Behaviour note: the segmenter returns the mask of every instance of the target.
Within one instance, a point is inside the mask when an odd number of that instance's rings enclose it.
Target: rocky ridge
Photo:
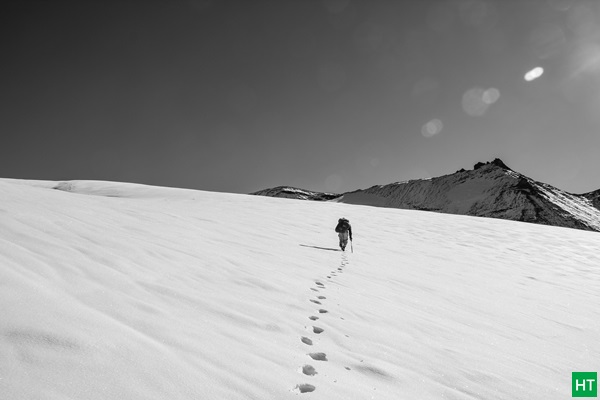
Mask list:
[[[304,200],[323,201],[332,200],[341,196],[340,194],[327,193],[315,192],[297,188],[286,186],[280,186],[272,188],[261,190],[250,194],[255,195],[259,195],[271,197],[277,197],[297,199]]]

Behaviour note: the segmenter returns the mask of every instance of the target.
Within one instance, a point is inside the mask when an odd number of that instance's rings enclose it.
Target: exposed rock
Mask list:
[[[581,195],[590,201],[594,207],[600,209],[600,189],[595,191],[587,193]]]
[[[497,158],[492,161],[487,163],[479,162],[474,165],[474,170],[476,170],[484,166],[489,165],[491,164],[506,170],[511,170],[503,161],[498,158]]]
[[[271,197],[277,197],[298,199],[305,200],[322,201],[331,200],[341,196],[340,194],[328,193],[315,192],[297,188],[285,186],[279,186],[274,188],[262,190],[250,194],[259,195]]]

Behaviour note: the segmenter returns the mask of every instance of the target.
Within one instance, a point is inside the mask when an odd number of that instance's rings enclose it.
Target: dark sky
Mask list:
[[[245,193],[279,185],[290,185],[312,190],[340,192],[397,181],[443,175],[499,156],[512,168],[531,177],[575,193],[600,189],[600,2],[559,0],[447,0],[364,0],[181,0],[33,1],[6,1],[1,5],[0,122],[0,177],[53,180],[85,179],[121,181],[219,191]],[[532,82],[523,77],[536,66],[545,72]]]

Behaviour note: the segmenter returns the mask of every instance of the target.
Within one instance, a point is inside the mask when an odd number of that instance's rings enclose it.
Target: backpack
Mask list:
[[[345,232],[349,230],[350,227],[348,219],[342,218],[338,220],[338,223],[335,229],[336,232],[339,233]]]

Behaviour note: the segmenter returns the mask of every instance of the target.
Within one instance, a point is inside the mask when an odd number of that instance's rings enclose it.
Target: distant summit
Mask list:
[[[305,200],[321,201],[332,200],[341,196],[340,194],[327,193],[315,192],[297,188],[286,186],[279,186],[274,188],[261,190],[250,194],[254,195],[258,195],[272,197],[278,197]]]
[[[420,179],[375,186],[341,194],[321,193],[292,188],[282,187],[260,191],[252,194],[276,197],[288,197],[310,200],[324,200],[350,204],[430,211],[453,214],[495,218],[595,231],[600,231],[600,190],[580,195],[566,192],[547,184],[536,181],[510,169],[502,160],[496,159],[487,163],[477,162],[472,170],[460,170],[453,174],[427,179]]]
[[[498,158],[497,158],[493,160],[493,161],[485,163],[479,162],[474,165],[474,170],[476,170],[487,165],[493,165],[501,168],[507,170],[512,171],[503,161]]]

